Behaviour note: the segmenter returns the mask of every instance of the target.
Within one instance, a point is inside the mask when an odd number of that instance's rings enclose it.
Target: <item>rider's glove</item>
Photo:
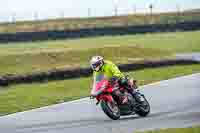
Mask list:
[[[120,85],[124,86],[128,85],[128,79],[126,77],[122,77],[121,79],[120,77],[119,83],[120,81]]]

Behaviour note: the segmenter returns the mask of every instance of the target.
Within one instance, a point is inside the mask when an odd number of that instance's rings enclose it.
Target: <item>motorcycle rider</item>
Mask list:
[[[120,72],[119,68],[113,63],[111,61],[105,60],[104,60],[102,56],[93,56],[90,61],[90,65],[93,71],[93,89],[91,90],[94,90],[96,86],[96,82],[100,81],[100,79],[104,78],[108,80],[112,83],[116,82],[116,81],[121,85],[127,88],[128,88],[130,94],[135,98],[137,102],[142,103],[143,101],[140,95],[134,89],[129,87],[129,84],[130,80],[124,76],[124,74]],[[120,102],[121,104],[125,104],[128,100],[127,97],[124,96],[119,89],[119,86],[114,86],[114,90],[112,95],[116,97]],[[122,99],[118,99],[120,98],[122,98]]]

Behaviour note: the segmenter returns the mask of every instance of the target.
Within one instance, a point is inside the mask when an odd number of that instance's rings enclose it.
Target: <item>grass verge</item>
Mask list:
[[[15,85],[3,88],[0,88],[0,114],[3,115],[18,112],[49,105],[72,100],[87,96],[89,95],[90,91],[92,78],[82,78],[80,79],[67,80],[59,81],[53,81],[46,83],[23,84],[19,85]],[[174,66],[159,68],[141,70],[127,73],[128,74],[138,80],[140,85],[142,85],[150,83],[175,77],[200,72],[200,67],[199,63],[194,65],[190,65]]]
[[[166,57],[165,56],[170,56],[170,52],[164,51],[165,50],[160,50],[148,48],[142,48],[134,46],[117,46],[113,47],[96,48],[75,50],[64,50],[60,49],[60,51],[54,51],[38,52],[18,54],[12,54],[4,56],[0,56],[0,63],[1,61],[0,70],[0,75],[7,74],[22,74],[38,72],[43,72],[54,69],[68,68],[68,69],[76,67],[88,67],[89,65],[89,60],[92,56],[97,55],[102,55],[107,58],[105,59],[110,59],[114,61],[115,63],[119,64],[134,62],[146,59]],[[23,65],[23,70],[22,68]]]
[[[135,132],[138,133],[200,133],[200,126],[193,126],[195,127],[181,128],[176,128],[162,129],[149,131],[139,132]]]
[[[91,56],[96,55],[100,55],[104,56],[108,59],[112,60],[116,63],[123,63],[132,62],[145,59],[154,58],[164,58],[176,53],[189,52],[196,52],[200,51],[200,44],[199,46],[200,38],[200,31],[194,31],[192,32],[182,32],[164,33],[146,34],[138,35],[116,36],[111,36],[90,38],[71,40],[46,41],[42,42],[17,43],[1,44],[0,47],[0,75],[11,74],[21,74],[37,72],[46,71],[57,68],[77,67],[88,66],[88,61]]]

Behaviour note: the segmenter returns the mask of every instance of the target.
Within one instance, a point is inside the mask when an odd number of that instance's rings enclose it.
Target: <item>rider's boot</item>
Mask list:
[[[138,103],[143,104],[145,100],[144,99],[142,95],[139,91],[140,90],[136,89],[137,88],[133,86],[133,80],[131,79],[126,78],[122,78],[121,80],[120,78],[120,85],[124,86],[135,99]]]
[[[141,93],[138,92],[140,91],[136,89],[132,90],[134,89],[130,89],[130,92],[131,94],[135,99],[138,103],[143,104],[145,100],[144,99]]]
[[[139,92],[137,92],[135,88],[131,87],[133,85],[129,85],[129,81],[130,82],[127,78],[124,78],[120,79],[120,85],[126,88],[128,91],[135,99],[138,103],[142,103],[144,101],[140,95],[139,96]]]

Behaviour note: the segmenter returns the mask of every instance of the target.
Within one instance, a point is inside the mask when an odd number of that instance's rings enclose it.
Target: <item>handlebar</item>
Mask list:
[[[95,99],[95,96],[90,95],[90,99]]]

